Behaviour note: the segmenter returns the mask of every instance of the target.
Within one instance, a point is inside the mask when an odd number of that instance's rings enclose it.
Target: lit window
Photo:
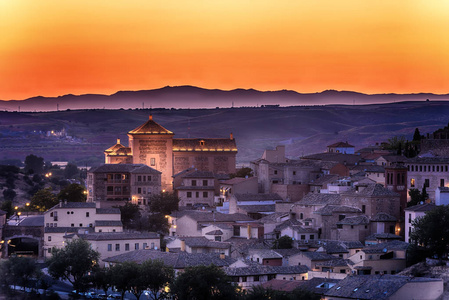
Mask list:
[[[411,187],[415,187],[415,180],[413,177],[410,181],[410,185]]]
[[[151,158],[150,160],[150,164],[151,166],[155,166],[156,165],[155,160],[155,158]]]

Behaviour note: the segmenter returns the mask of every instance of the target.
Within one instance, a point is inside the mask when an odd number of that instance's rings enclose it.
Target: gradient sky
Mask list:
[[[380,0],[374,1],[346,0],[256,0],[165,0],[161,1],[103,0],[0,0],[0,100],[23,99],[38,95],[51,96],[92,93],[110,94],[120,90],[137,90],[158,88],[168,85],[194,85],[206,88],[232,89],[237,88],[253,88],[261,90],[291,89],[300,92],[315,92],[329,89],[358,91],[368,93],[403,93],[420,92],[449,93],[449,0]]]

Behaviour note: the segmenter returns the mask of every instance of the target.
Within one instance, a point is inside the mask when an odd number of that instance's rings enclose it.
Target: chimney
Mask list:
[[[62,200],[60,200],[59,203],[59,207],[62,207]]]
[[[67,205],[67,200],[64,200],[64,204]]]
[[[117,144],[120,144],[120,138],[117,138]]]
[[[185,252],[185,240],[181,240],[181,251],[184,252]]]
[[[234,138],[233,137],[233,133],[231,131],[230,135],[230,139],[233,140]]]

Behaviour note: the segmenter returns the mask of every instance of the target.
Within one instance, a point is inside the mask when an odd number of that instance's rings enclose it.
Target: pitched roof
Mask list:
[[[238,184],[245,181],[252,179],[255,179],[255,177],[250,177],[246,178],[240,177],[234,177],[234,178],[227,180],[221,182],[221,184],[227,185],[231,185]]]
[[[229,276],[249,276],[253,275],[282,274],[299,274],[306,273],[310,270],[306,265],[286,266],[274,266],[255,264],[251,264],[246,267],[228,267],[224,268],[225,273]]]
[[[302,254],[302,255],[307,257],[308,258],[312,261],[323,261],[335,259],[335,256],[325,253],[321,252],[317,252],[305,251],[300,253]]]
[[[231,243],[214,241],[210,240],[205,237],[181,237],[178,239],[185,241],[185,244],[190,247],[199,248],[197,247],[204,248],[212,248],[227,249],[231,247]]]
[[[95,223],[95,227],[110,226],[123,226],[122,222],[119,219],[118,221],[114,220],[96,220]]]
[[[259,193],[255,194],[245,193],[247,194],[234,194],[233,197],[235,197],[237,201],[243,202],[244,201],[274,201],[272,200],[279,201],[283,201],[282,197],[275,193],[267,194],[263,194]]]
[[[293,280],[289,280],[273,279],[269,281],[262,283],[261,286],[266,289],[270,289],[274,290],[290,292],[304,285],[304,281]]]
[[[369,220],[367,216],[365,215],[361,215],[359,216],[345,217],[345,218],[335,224],[348,225],[367,225],[369,224]]]
[[[185,174],[187,175],[182,176],[182,178],[215,178],[214,173],[209,171],[203,171],[197,170],[190,173]]]
[[[380,239],[398,240],[401,240],[402,238],[403,237],[390,233],[375,233],[370,235],[365,238],[365,241],[376,241]]]
[[[304,156],[300,159],[316,160],[327,161],[339,162],[338,163],[350,165],[354,165],[362,160],[362,157],[358,155],[352,154],[347,154],[331,152],[326,152],[324,153],[320,153]]]
[[[163,252],[155,250],[137,250],[104,259],[105,262],[122,263],[126,261],[132,261],[140,264],[150,259],[153,260],[162,260],[166,265],[171,266],[175,269],[183,269],[190,266],[207,265],[213,264],[220,267],[228,266],[237,260],[226,255],[223,259],[220,254],[212,253],[189,253],[183,252],[173,253]]]
[[[271,249],[257,249],[253,248],[252,250],[250,247],[249,252],[249,254],[252,255],[257,255],[261,257],[263,259],[279,259],[283,257],[283,256],[276,251]]]
[[[340,194],[333,194],[311,193],[307,193],[309,194],[305,195],[303,199],[298,202],[296,202],[296,204],[301,205],[326,205],[328,204],[337,205],[341,203],[341,198]]]
[[[403,210],[407,211],[422,212],[426,212],[432,210],[436,207],[436,205],[432,203],[422,203],[424,204],[419,204],[414,206],[408,207]]]
[[[351,170],[356,171],[361,171],[373,173],[385,173],[385,169],[383,166],[375,165],[357,165],[353,167],[352,166]]]
[[[370,196],[389,196],[393,197],[394,196],[399,197],[399,194],[396,193],[388,189],[381,184],[375,183],[377,184],[367,184],[359,185],[358,189],[354,188],[344,193],[345,194],[351,195]],[[364,188],[359,188],[362,187]]]
[[[350,143],[344,142],[336,142],[336,143],[326,146],[329,147],[350,147],[354,148],[354,146],[349,144]]]
[[[373,217],[370,219],[372,222],[396,222],[397,220],[397,218],[386,213],[380,212],[381,213],[378,213]]]
[[[151,232],[98,232],[94,232],[96,233],[80,234],[79,233],[79,237],[86,240],[97,240],[95,241],[104,240],[120,240],[143,239],[159,239],[159,235],[157,233]]]
[[[219,222],[223,222],[246,221],[254,221],[253,219],[244,214],[224,214],[216,212],[212,212],[206,211],[208,212],[198,211],[189,211],[184,214],[184,215],[189,217],[198,222],[212,222],[214,221]]]
[[[313,212],[313,213],[321,215],[331,215],[335,213],[362,213],[362,211],[358,208],[348,206],[338,205],[327,205],[323,207]]]
[[[238,208],[245,211],[247,213],[274,213],[275,211],[275,204],[270,204],[272,205],[238,205]]]
[[[83,209],[88,208],[94,208],[96,207],[96,203],[90,202],[64,202],[60,201],[60,203],[54,206],[47,211],[53,210],[57,208],[71,208],[75,209],[79,208]]]
[[[181,139],[173,139],[173,152],[182,152],[203,151],[208,152],[212,151],[217,152],[215,151],[226,152],[237,152],[237,148],[236,144],[235,139],[223,138],[208,138],[204,139],[196,138],[185,138]]]
[[[133,135],[144,134],[148,134],[167,135],[174,135],[174,133],[166,129],[159,124],[154,121],[151,114],[150,116],[148,122],[147,120],[144,124],[143,124],[133,130],[132,130],[127,133]]]
[[[403,251],[407,250],[410,244],[409,243],[397,240],[392,240],[394,241],[389,241],[384,243],[380,243],[367,246],[361,250],[367,253],[381,253],[391,251]]]
[[[97,208],[96,210],[96,214],[119,214],[121,213],[119,208]]]
[[[30,216],[26,217],[22,220],[18,226],[37,227],[45,226],[44,225],[44,215],[39,215],[37,216]]]
[[[348,259],[337,258],[330,260],[316,263],[316,266],[327,267],[339,267],[353,265],[353,262],[350,260]]]
[[[336,180],[341,176],[337,175],[324,175],[316,179],[311,181],[309,184],[312,185],[320,185],[320,186],[331,182]]]
[[[120,172],[138,174],[160,174],[162,173],[144,164],[104,164],[97,167],[94,167],[89,170],[89,173],[101,173],[116,172]]]

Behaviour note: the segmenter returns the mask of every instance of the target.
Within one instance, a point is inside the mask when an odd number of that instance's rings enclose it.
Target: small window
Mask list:
[[[199,192],[197,192],[195,194],[197,199],[198,197],[199,199]]]
[[[192,198],[192,192],[187,192],[187,198]]]
[[[208,186],[208,180],[203,180],[203,186]]]
[[[86,217],[89,217],[90,215],[90,213],[88,212],[86,212]]]
[[[274,170],[274,174],[277,175],[278,173],[278,171],[276,170]]]
[[[48,240],[50,243],[51,239],[51,236],[48,236]]]
[[[155,166],[156,165],[155,160],[155,158],[151,158],[150,160],[150,164],[151,166]]]
[[[430,180],[429,179],[425,179],[424,187],[425,186],[427,189],[430,185]]]
[[[108,250],[106,251],[112,251],[112,244],[108,244]]]
[[[255,275],[254,277],[254,281],[257,282],[261,281],[260,280],[260,276],[259,275]]]
[[[155,247],[155,245],[153,241],[151,244],[151,249],[154,249]]]
[[[147,243],[143,243],[143,249],[146,249],[147,247]]]
[[[246,276],[242,276],[242,282],[247,282],[247,277]]]
[[[296,175],[296,171],[293,171],[293,175]]]
[[[74,223],[71,223],[71,227],[74,227]]]
[[[142,189],[140,188],[138,188],[138,194],[141,194],[142,193]]]
[[[50,215],[50,217],[53,217],[53,212],[51,212]]]
[[[139,250],[139,243],[135,243],[135,250]]]
[[[203,192],[203,198],[207,198],[208,196],[208,192]]]
[[[142,176],[140,175],[138,176],[137,177],[137,181],[140,182],[142,181]]]
[[[205,145],[205,141],[203,140],[201,140],[200,143],[201,146],[204,146]]]
[[[83,224],[81,223],[80,222],[79,227],[83,227]]]
[[[197,181],[196,180],[192,180],[192,186],[197,186]]]
[[[129,251],[130,249],[129,245],[127,242],[125,245],[125,251]]]
[[[411,187],[415,187],[415,180],[413,177],[410,181],[410,185]]]
[[[115,244],[115,251],[120,251],[120,244]]]
[[[150,181],[148,182],[152,181],[152,177],[151,176],[147,176],[147,181]]]

